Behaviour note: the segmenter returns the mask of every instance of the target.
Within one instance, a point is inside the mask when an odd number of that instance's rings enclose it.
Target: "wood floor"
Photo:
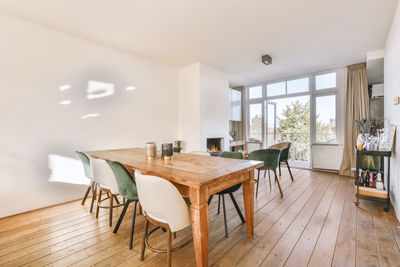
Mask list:
[[[253,240],[246,239],[246,231],[229,197],[225,199],[227,210],[229,238],[224,237],[223,213],[217,214],[217,196],[210,205],[210,235],[209,264],[215,266],[385,266],[400,266],[400,237],[399,224],[392,209],[387,213],[383,211],[384,203],[362,199],[359,208],[355,207],[354,186],[352,179],[339,176],[335,174],[302,170],[293,170],[295,182],[291,181],[284,167],[281,181],[285,198],[280,198],[276,184],[272,183],[272,190],[269,189],[268,178],[261,180],[258,197],[255,202],[255,235]],[[67,266],[71,265],[88,266],[164,266],[167,256],[146,250],[144,263],[139,260],[140,242],[143,232],[144,224],[142,216],[137,216],[133,251],[128,250],[129,237],[132,215],[132,206],[128,211],[118,234],[113,234],[108,224],[108,210],[101,210],[99,219],[89,212],[90,198],[83,207],[76,201],[7,218],[0,219],[0,266],[47,266]],[[172,254],[172,266],[195,266],[193,244],[189,245]],[[166,235],[158,230],[150,239],[151,245],[165,247]],[[174,244],[184,242],[191,237],[191,228],[177,234]],[[240,190],[234,194],[243,212],[243,201]],[[114,226],[118,218],[121,208],[114,209]]]

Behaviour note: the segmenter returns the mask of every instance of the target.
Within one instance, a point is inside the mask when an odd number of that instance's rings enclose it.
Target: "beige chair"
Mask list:
[[[109,226],[112,227],[113,208],[121,206],[117,196],[119,195],[118,190],[118,185],[114,176],[114,174],[111,169],[104,160],[96,159],[92,158],[91,163],[93,170],[93,175],[95,180],[99,187],[99,194],[98,198],[96,214],[96,218],[98,218],[100,208],[104,208],[109,209]],[[109,206],[102,205],[102,201],[103,202],[107,200],[109,200]],[[107,194],[106,198],[102,199],[102,194],[103,192]],[[114,206],[114,199],[117,202]]]
[[[190,213],[188,205],[175,186],[167,180],[156,176],[144,175],[137,171],[135,173],[135,179],[139,198],[145,218],[145,233],[143,237],[141,249],[141,260],[144,261],[144,254],[146,246],[153,251],[167,254],[167,265],[171,267],[171,252],[183,247],[190,243],[191,239],[180,246],[175,248],[171,248],[171,234],[188,227],[191,225]],[[151,247],[148,242],[150,235],[159,228],[163,228],[167,230],[167,250],[162,250]],[[158,227],[148,233],[149,222]]]

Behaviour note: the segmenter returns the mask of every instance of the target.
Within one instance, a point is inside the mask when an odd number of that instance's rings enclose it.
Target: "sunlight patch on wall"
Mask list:
[[[96,81],[89,81],[88,84],[87,93],[87,97],[89,100],[102,98],[107,97],[113,95],[115,91],[114,84]]]
[[[58,103],[61,105],[70,105],[71,104],[71,100],[63,100]]]
[[[59,87],[60,92],[61,91],[65,91],[71,88],[71,86],[69,85],[63,85]]]
[[[81,119],[85,119],[95,117],[97,117],[101,115],[97,113],[91,113],[81,116]]]
[[[128,86],[127,88],[126,86],[126,91],[132,91],[136,89],[136,87],[134,86]]]
[[[80,160],[63,156],[52,154],[48,154],[48,165],[51,173],[50,174],[49,182],[60,182],[72,184],[76,184],[89,185],[91,181],[85,175],[84,171],[83,166]]]

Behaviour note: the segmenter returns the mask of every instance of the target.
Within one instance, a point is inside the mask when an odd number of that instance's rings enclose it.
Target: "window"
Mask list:
[[[325,74],[315,76],[315,81],[316,85],[315,89],[318,90],[333,88],[336,88],[336,72],[331,73]]]
[[[262,97],[262,86],[257,86],[255,87],[250,87],[249,90],[249,99],[263,98]]]
[[[315,113],[315,123],[316,121],[315,130],[316,132],[315,139],[317,143],[336,143],[336,95],[330,95],[326,96],[315,96],[315,104],[316,108]]]
[[[268,84],[267,87],[267,96],[271,96],[284,95],[286,92],[286,83],[284,82],[280,82],[278,83]]]
[[[287,81],[287,94],[305,92],[309,91],[309,78],[302,78],[300,79],[299,79]]]
[[[262,106],[261,102],[256,104],[250,104],[249,107],[249,139],[258,140],[262,140]]]

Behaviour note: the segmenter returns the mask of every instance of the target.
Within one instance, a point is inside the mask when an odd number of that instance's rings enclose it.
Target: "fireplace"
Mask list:
[[[223,150],[224,138],[207,138],[207,150],[210,154],[212,156],[220,156]]]

